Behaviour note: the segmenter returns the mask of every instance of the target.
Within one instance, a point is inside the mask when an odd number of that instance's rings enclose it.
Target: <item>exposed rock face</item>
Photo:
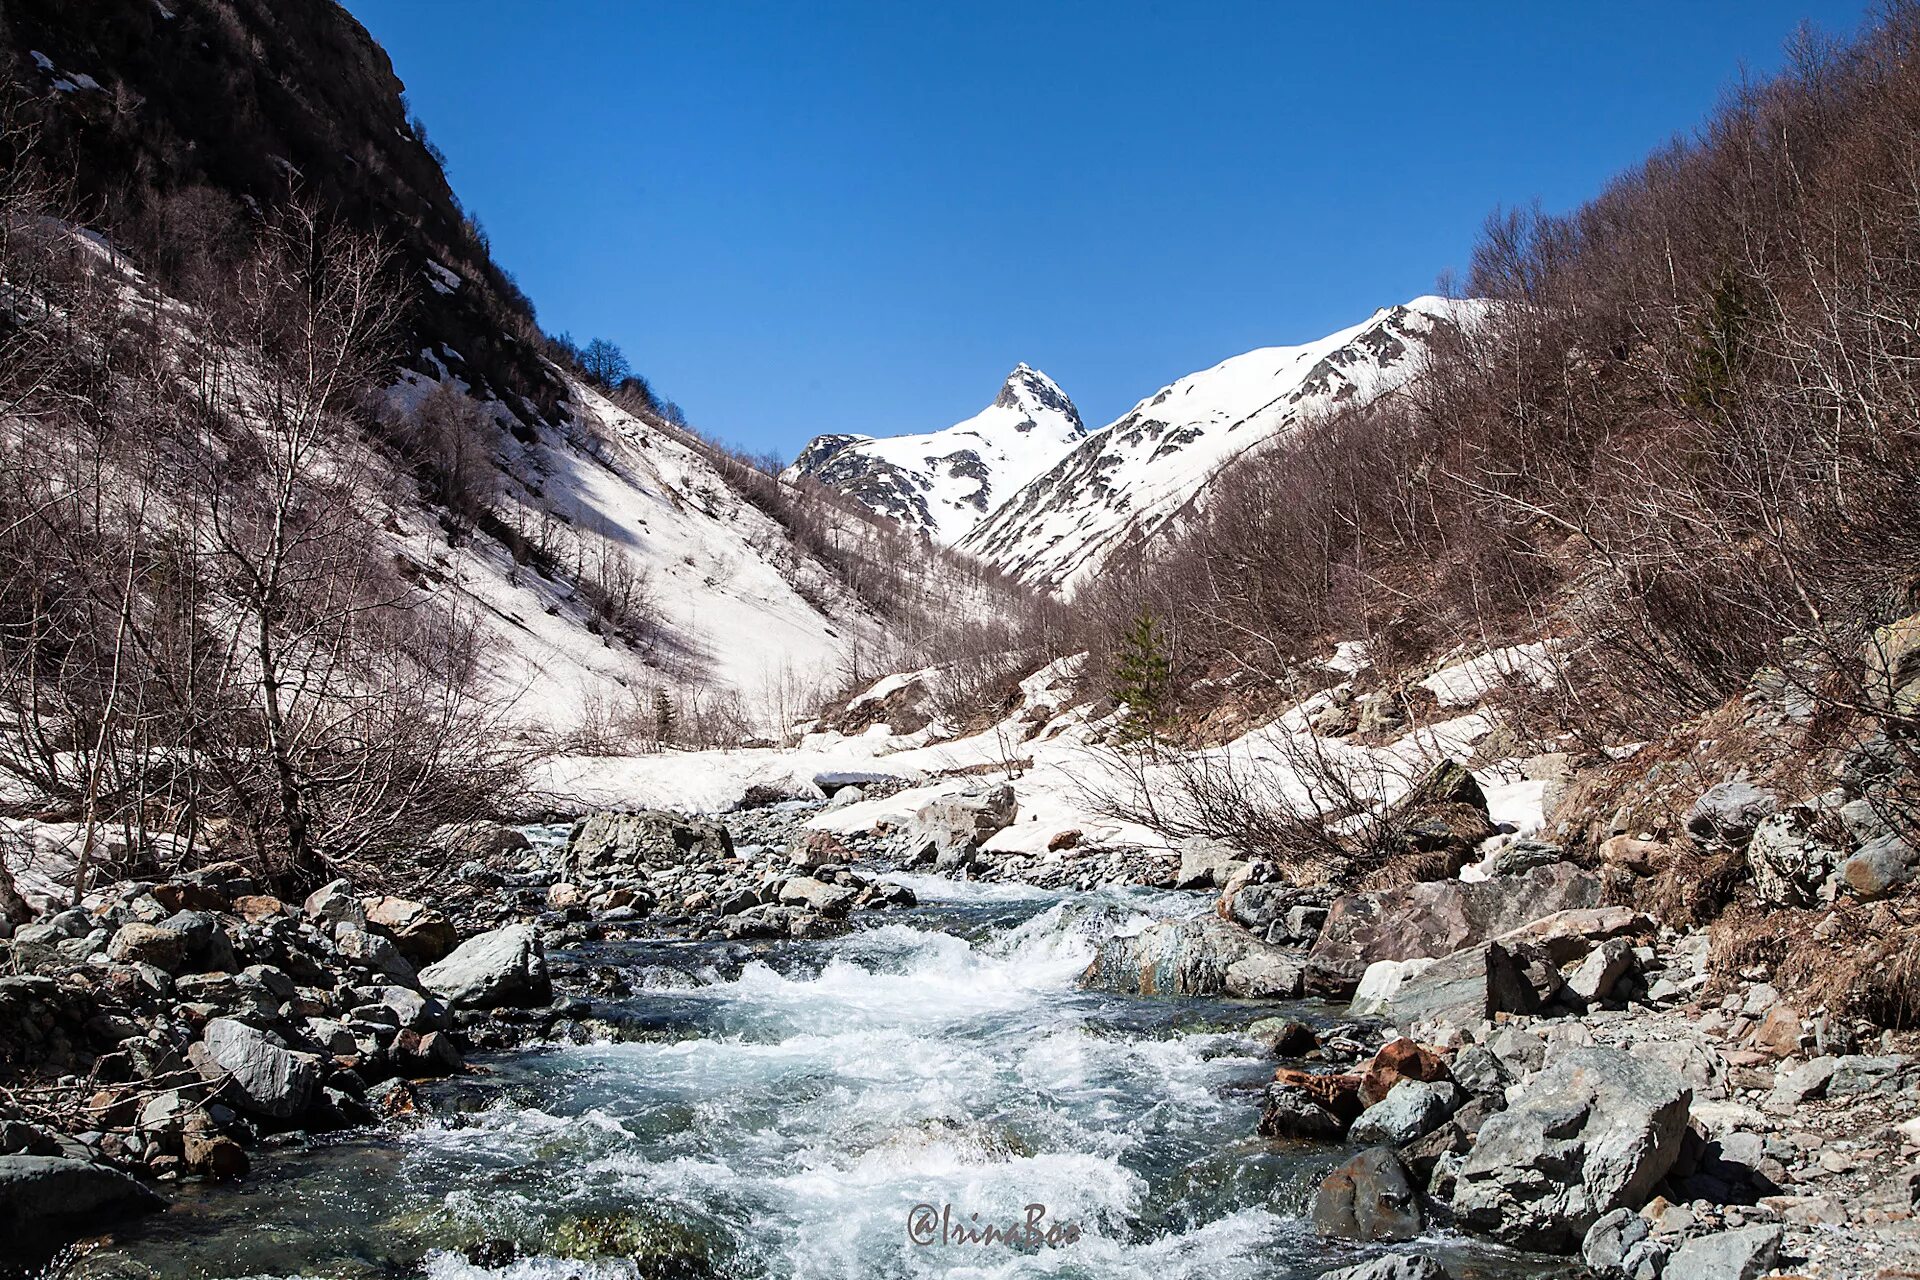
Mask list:
[[[692,819],[666,811],[648,810],[633,812],[597,811],[577,821],[569,837],[568,857],[573,879],[594,880],[630,876],[647,867],[675,866],[690,860],[718,860],[733,856],[731,837],[723,824]]]
[[[0,1155],[0,1239],[23,1252],[47,1249],[81,1233],[95,1233],[114,1220],[163,1208],[165,1200],[134,1178],[111,1168],[74,1159],[37,1155]]]
[[[444,959],[420,972],[420,983],[453,1008],[491,1008],[506,1005],[543,1006],[553,998],[544,949],[537,932],[527,926],[515,924],[470,938]]]
[[[209,1080],[227,1074],[233,1095],[242,1109],[267,1119],[287,1120],[302,1114],[311,1103],[320,1073],[312,1056],[294,1053],[263,1032],[232,1019],[218,1018],[209,1021],[203,1035],[200,1073]]]
[[[1351,996],[1368,966],[1377,961],[1440,957],[1501,935],[1541,917],[1567,909],[1597,907],[1602,885],[1596,877],[1565,862],[1537,868],[1520,875],[1477,882],[1450,880],[1424,882],[1336,899],[1307,959],[1307,983],[1312,990],[1332,996]]]
[[[1316,1230],[1323,1235],[1366,1242],[1413,1239],[1420,1233],[1423,1223],[1418,1197],[1404,1167],[1392,1150],[1379,1146],[1360,1153],[1328,1175],[1316,1189],[1310,1214]]]
[[[1520,1086],[1508,1109],[1487,1119],[1458,1175],[1452,1205],[1462,1224],[1508,1242],[1563,1252],[1573,1251],[1600,1216],[1616,1208],[1639,1208],[1674,1165],[1685,1132],[1692,1092],[1673,1071],[1618,1050],[1591,1048],[1573,1050]]]
[[[1210,915],[1188,919],[1159,921],[1135,935],[1111,938],[1102,944],[1081,979],[1081,985],[1101,990],[1148,995],[1190,996],[1225,995],[1246,998],[1294,998],[1302,991],[1302,968],[1297,955],[1269,945],[1240,928]]]

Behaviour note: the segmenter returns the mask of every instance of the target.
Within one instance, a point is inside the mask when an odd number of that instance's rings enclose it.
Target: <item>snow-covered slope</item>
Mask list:
[[[1162,527],[1198,496],[1226,462],[1335,405],[1378,396],[1403,385],[1419,366],[1421,354],[1437,326],[1460,324],[1478,304],[1428,296],[1377,312],[1365,322],[1308,344],[1257,349],[1178,380],[1137,405],[1119,420],[1087,436],[1070,453],[1001,504],[960,542],[959,547],[1036,586],[1067,590],[1090,576],[1117,549]]]
[[[1022,363],[1010,374],[990,407],[970,418],[941,431],[879,438],[852,434],[823,435],[808,443],[788,474],[808,476],[851,497],[873,511],[928,534],[940,544],[961,538],[995,507],[1057,461],[1087,434],[1074,404],[1050,378]]]

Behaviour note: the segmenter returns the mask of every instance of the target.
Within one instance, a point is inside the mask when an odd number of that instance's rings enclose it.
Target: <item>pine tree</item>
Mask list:
[[[1123,636],[1114,674],[1114,696],[1129,712],[1119,732],[1123,741],[1154,743],[1168,711],[1172,692],[1172,668],[1163,637],[1150,610],[1143,608]]]

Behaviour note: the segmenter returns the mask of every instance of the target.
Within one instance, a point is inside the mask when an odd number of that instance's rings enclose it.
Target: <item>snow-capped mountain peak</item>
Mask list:
[[[989,517],[976,522],[960,546],[1033,585],[1068,589],[1094,572],[1118,549],[1165,526],[1192,503],[1231,460],[1331,408],[1391,393],[1417,374],[1435,331],[1464,324],[1485,304],[1423,296],[1376,312],[1365,321],[1309,343],[1256,349],[1177,380],[1137,404],[1120,419],[1089,435],[1016,494],[1003,494]]]
[[[809,477],[849,496],[871,510],[946,543],[957,541],[1008,497],[1060,459],[1087,434],[1074,403],[1049,376],[1022,362],[1009,373],[991,404],[976,415],[943,430],[882,438],[861,434],[819,435],[804,448],[788,475]]]

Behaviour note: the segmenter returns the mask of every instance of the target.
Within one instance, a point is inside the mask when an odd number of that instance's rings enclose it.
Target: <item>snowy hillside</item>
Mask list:
[[[941,431],[889,437],[843,434],[817,436],[802,452],[788,474],[808,476],[851,497],[873,511],[946,544],[960,539],[999,504],[1055,463],[1087,434],[1074,404],[1050,378],[1022,363],[1009,375],[993,403],[979,414]]]
[[[1431,296],[1377,312],[1366,322],[1303,345],[1257,349],[1174,382],[1092,435],[977,524],[959,546],[1032,585],[1068,589],[1098,568],[1116,549],[1166,524],[1203,489],[1226,462],[1308,417],[1350,400],[1376,396],[1401,386],[1418,366],[1420,353],[1437,325],[1460,323],[1474,305]]]

